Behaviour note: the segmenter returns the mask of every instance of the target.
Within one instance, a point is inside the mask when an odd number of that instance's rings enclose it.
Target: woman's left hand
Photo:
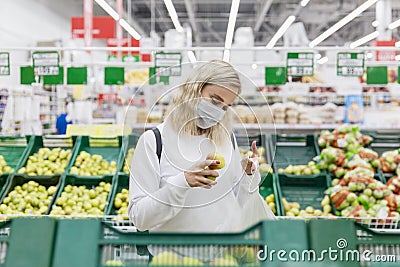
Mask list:
[[[242,162],[242,166],[245,171],[247,175],[252,175],[254,172],[256,168],[256,167],[253,161],[247,156],[246,157],[242,159],[241,164]],[[253,141],[251,146],[252,148],[252,154],[251,158],[258,159],[259,155],[256,144],[256,141]]]

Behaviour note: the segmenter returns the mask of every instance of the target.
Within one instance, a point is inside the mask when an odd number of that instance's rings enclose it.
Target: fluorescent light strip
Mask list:
[[[289,16],[278,30],[267,45],[266,47],[269,49],[272,49],[275,45],[276,43],[283,35],[293,22],[295,21],[296,17],[292,15],[293,16]]]
[[[117,12],[104,0],[95,0],[98,5],[102,7],[103,10],[111,16],[114,20],[118,21],[120,17],[119,16]]]
[[[134,39],[139,40],[141,39],[141,35],[133,28],[132,28],[126,20],[122,19],[120,19],[119,22],[120,25],[131,35]]]
[[[311,0],[302,0],[300,4],[302,7],[306,7],[307,5],[310,1]]]
[[[345,17],[331,27],[312,41],[309,45],[312,48],[316,46],[330,36],[359,15],[371,6],[375,4],[378,0],[368,0],[358,7]]]
[[[178,15],[177,15],[176,11],[172,2],[172,0],[164,0],[164,2],[168,11],[169,15],[170,16],[175,28],[178,32],[183,32],[183,29],[178,19]]]
[[[238,12],[240,1],[241,0],[232,0],[229,18],[225,42],[225,48],[223,56],[223,60],[225,61],[229,61],[230,54],[228,50],[226,49],[230,49],[232,45],[234,31]]]
[[[355,41],[350,44],[350,48],[354,49],[355,48],[368,42],[378,37],[380,32],[376,31],[363,37]]]
[[[193,51],[188,51],[187,54],[188,58],[190,62],[190,63],[194,63],[197,62],[196,56],[195,55]]]
[[[393,22],[389,24],[388,28],[391,30],[392,30],[400,26],[400,19],[399,19],[395,21],[393,21]]]
[[[320,58],[317,62],[317,63],[322,65],[323,64],[327,63],[328,61],[328,57],[325,56],[325,57]]]
[[[379,21],[376,20],[371,23],[374,28],[375,26],[375,28],[379,26]]]

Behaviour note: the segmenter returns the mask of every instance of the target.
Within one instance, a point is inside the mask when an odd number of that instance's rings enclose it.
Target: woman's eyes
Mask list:
[[[224,105],[222,107],[223,110],[226,111],[227,111],[228,107],[229,106],[225,105],[222,104],[224,103],[214,98],[211,98],[211,103],[217,106],[219,106]]]

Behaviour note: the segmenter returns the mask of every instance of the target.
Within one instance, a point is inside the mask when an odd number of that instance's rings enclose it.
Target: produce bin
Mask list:
[[[102,222],[98,220],[59,220],[53,262],[57,267],[72,266],[78,267],[119,266],[147,266],[149,260],[147,256],[138,256],[136,246],[149,246],[154,255],[151,266],[201,266],[199,260],[204,260],[205,266],[209,266],[212,260],[220,266],[281,266],[274,261],[259,262],[256,255],[258,251],[263,250],[267,244],[268,249],[307,249],[308,245],[305,221],[263,221],[242,232],[233,233],[143,233],[123,230],[115,225],[113,220],[108,219]],[[80,238],[83,230],[87,238],[77,245],[76,240]],[[156,250],[164,254],[157,256],[155,252]],[[173,254],[178,251],[182,255]]]
[[[383,152],[390,150],[394,150],[400,148],[400,133],[385,133],[373,131],[362,131],[363,135],[364,134],[370,135],[373,139],[369,147],[375,151],[381,156]]]
[[[101,181],[102,182],[110,183],[111,185],[111,190],[108,194],[104,211],[105,212],[111,200],[112,190],[112,185],[114,176],[113,175],[109,175],[96,177],[85,177],[73,175],[66,175],[64,178],[55,198],[54,197],[53,202],[52,209],[54,209],[54,206],[57,206],[57,199],[59,199],[60,198],[62,193],[67,185],[78,186],[84,185],[88,189],[92,189],[99,185]]]
[[[8,245],[10,233],[10,221],[5,220],[4,218],[0,217],[0,265],[1,267],[5,266],[5,263],[8,250]]]
[[[28,147],[30,137],[11,137],[3,136],[5,137],[0,137],[0,155],[2,155],[7,163],[7,165],[14,169],[14,172],[18,170],[21,166],[24,154],[25,154],[29,146]]]
[[[103,159],[109,161],[107,162],[114,161],[117,163],[117,173],[122,167],[122,161],[120,160],[121,154],[120,156],[122,144],[122,136],[117,137],[113,138],[97,138],[86,136],[81,136],[77,138],[76,147],[72,155],[70,163],[65,173],[69,174],[71,170],[75,163],[76,159],[80,153],[80,152],[84,151],[92,155],[96,154],[101,155]],[[99,174],[94,177],[101,177]]]
[[[59,148],[64,149],[62,150],[70,149],[73,156],[74,144],[76,144],[77,137],[70,137],[48,136],[31,136],[28,149],[24,155],[21,160],[21,164],[19,165],[19,169],[26,166],[30,156],[38,152],[40,148],[45,148],[45,147],[50,149]],[[69,164],[72,156],[68,162],[64,172],[62,173],[56,173],[62,175],[67,169]],[[39,175],[44,176],[50,177],[53,175]],[[18,170],[15,171],[18,173]],[[23,174],[26,175],[28,174]]]
[[[7,185],[10,180],[12,175],[8,174],[2,174],[4,175],[0,175],[0,198],[2,195],[3,190],[7,187]]]
[[[125,189],[129,190],[129,181],[130,177],[129,174],[121,173],[117,175],[116,175],[113,182],[113,188],[111,194],[110,202],[105,213],[105,214],[110,215],[117,215],[117,210],[114,205],[115,196],[123,190],[121,189]],[[128,200],[129,202],[129,197]]]
[[[123,145],[121,151],[121,155],[119,161],[121,162],[118,164],[122,166],[121,172],[122,171],[126,173],[128,173],[129,172],[125,172],[124,169],[125,164],[127,164],[129,170],[132,162],[127,162],[126,159],[128,152],[131,149],[135,149],[140,135],[136,133],[134,133],[123,137]]]
[[[311,206],[316,209],[322,209],[321,202],[325,195],[325,191],[326,191],[330,182],[329,178],[326,174],[322,174],[310,176],[303,176],[299,177],[293,176],[289,176],[285,174],[275,174],[277,181],[277,188],[279,197],[280,205],[280,216],[285,216],[286,215],[282,198],[284,198],[289,202],[298,202],[301,209],[305,209],[307,206]]]
[[[276,211],[276,215],[281,215],[280,212],[281,210],[278,192],[274,175],[269,173],[270,174],[263,174],[259,188],[259,194],[263,197],[264,201],[269,195],[274,194],[274,196],[275,202],[274,200]]]
[[[298,136],[272,135],[269,141],[269,151],[275,151],[275,155],[271,155],[270,161],[272,161],[274,172],[278,172],[278,169],[287,167],[289,165],[305,165],[315,157],[319,154],[319,150],[315,143],[315,139],[314,135]]]
[[[34,181],[46,187],[46,189],[51,186],[55,186],[57,187],[56,191],[53,195],[53,197],[48,206],[48,208],[46,214],[48,214],[51,208],[52,203],[60,186],[62,180],[60,175],[48,176],[34,176],[30,177],[23,175],[15,174],[11,176],[11,178],[8,183],[3,189],[1,194],[0,203],[3,203],[5,197],[7,197],[9,193],[13,190],[15,186],[21,186],[26,183],[30,181]]]
[[[57,221],[51,218],[39,218],[26,217],[24,218],[12,218],[10,226],[10,235],[8,238],[0,233],[0,238],[8,239],[6,245],[1,246],[2,249],[6,248],[5,264],[0,266],[13,267],[24,267],[29,266],[52,267],[53,245],[56,232]],[[3,251],[1,251],[1,260],[3,260]]]

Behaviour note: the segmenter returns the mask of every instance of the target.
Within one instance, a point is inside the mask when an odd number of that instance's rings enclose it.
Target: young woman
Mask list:
[[[258,185],[261,179],[258,169],[258,155],[255,140],[252,144],[253,157],[242,159],[232,131],[231,116],[231,106],[236,98],[241,92],[241,86],[238,74],[230,64],[222,61],[211,61],[195,69],[173,98],[165,120],[157,128],[162,138],[157,142],[157,132],[150,130],[145,132],[139,139],[133,159],[131,171],[129,216],[138,230],[154,232],[226,232],[238,230],[242,219],[241,212],[243,206],[252,194],[258,194]],[[217,151],[222,157],[214,158],[206,155]],[[162,142],[160,158],[156,154]],[[158,252],[149,250],[153,255]],[[213,255],[207,255],[211,260]],[[202,260],[206,260],[202,254]],[[219,169],[224,162],[223,168]]]

